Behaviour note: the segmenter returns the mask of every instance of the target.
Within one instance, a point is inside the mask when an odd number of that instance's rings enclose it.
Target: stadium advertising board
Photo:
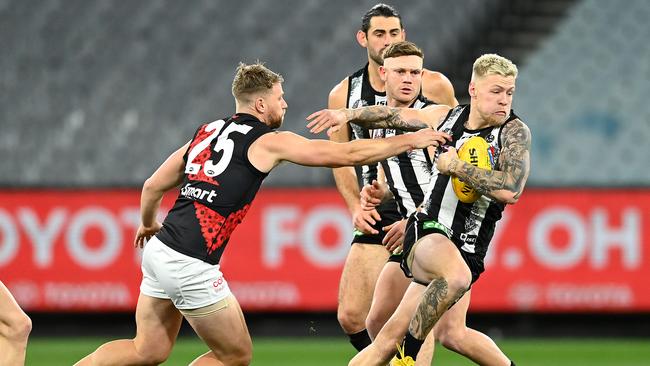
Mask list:
[[[499,225],[486,259],[486,271],[473,289],[472,311],[650,311],[650,293],[646,290],[650,273],[650,190],[589,190],[585,191],[528,189],[518,204],[509,207]],[[131,245],[139,220],[139,192],[135,190],[47,191],[0,191],[0,278],[27,310],[52,311],[132,311],[137,300],[140,278],[140,252]],[[261,191],[243,223],[236,230],[224,254],[222,269],[232,289],[246,310],[313,310],[332,311],[336,309],[339,277],[349,246],[352,228],[347,210],[334,189],[271,189]],[[172,194],[164,200],[163,208],[170,208],[174,198]]]

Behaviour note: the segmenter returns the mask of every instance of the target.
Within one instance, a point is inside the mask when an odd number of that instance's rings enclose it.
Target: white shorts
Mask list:
[[[218,265],[213,265],[198,259],[180,253],[167,246],[154,236],[148,241],[143,252],[141,268],[143,275],[140,290],[142,294],[157,298],[170,299],[178,309],[197,309],[214,304],[228,297],[231,293],[227,283]]]

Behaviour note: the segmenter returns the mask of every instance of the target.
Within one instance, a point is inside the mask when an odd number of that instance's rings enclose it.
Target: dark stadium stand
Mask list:
[[[0,118],[3,128],[0,144],[0,155],[29,158],[29,162],[16,158],[1,160],[0,171],[13,173],[1,175],[0,186],[46,186],[69,187],[92,186],[138,186],[166,156],[191,137],[198,122],[212,120],[232,111],[234,104],[229,89],[235,67],[240,60],[249,62],[260,59],[285,76],[285,92],[290,106],[284,128],[305,135],[304,116],[325,106],[329,89],[363,62],[364,50],[357,45],[353,36],[360,25],[360,17],[374,2],[319,1],[287,2],[252,1],[243,6],[227,1],[196,1],[189,5],[177,2],[145,1],[133,2],[111,1],[91,2],[75,0],[64,2],[7,0],[0,12],[3,34],[14,35],[3,39],[0,76],[5,92],[0,97]],[[449,67],[470,56],[465,48],[474,46],[470,41],[485,30],[486,22],[500,6],[501,0],[452,2],[439,0],[411,4],[400,8],[410,39],[424,47],[428,67],[448,72],[451,80],[467,72],[467,68],[458,73]],[[291,186],[298,184],[294,177],[301,176],[299,185],[329,185],[332,181],[330,171],[286,166],[268,178],[267,185]],[[457,94],[462,97],[465,88],[457,87]]]

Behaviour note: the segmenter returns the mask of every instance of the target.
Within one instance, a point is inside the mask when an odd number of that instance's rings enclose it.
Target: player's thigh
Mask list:
[[[339,303],[354,306],[354,304],[363,304],[366,309],[369,308],[377,278],[387,260],[389,253],[382,245],[353,243],[347,257],[341,277],[339,289]]]
[[[136,323],[137,327],[135,345],[138,350],[143,353],[169,353],[174,344],[182,322],[182,316],[170,299],[162,299],[140,294],[136,309]]]
[[[371,306],[367,321],[370,323],[368,329],[372,328],[373,332],[378,331],[393,313],[399,304],[406,290],[412,281],[405,276],[398,262],[389,261],[384,266],[378,278],[375,288]]]
[[[426,283],[431,281],[435,278],[443,277],[448,283],[450,288],[468,288],[471,282],[472,277],[470,269],[460,253],[459,250],[451,240],[443,235],[435,233],[426,236],[421,239],[415,244],[411,253],[410,268],[414,278],[421,282]]]
[[[252,342],[239,304],[235,297],[231,294],[226,299],[227,305],[219,310],[204,316],[194,317],[186,316],[187,321],[208,346],[218,359],[222,360],[234,355],[250,355],[252,352]]]

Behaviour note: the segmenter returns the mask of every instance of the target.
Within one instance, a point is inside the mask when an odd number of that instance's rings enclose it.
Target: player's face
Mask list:
[[[491,125],[499,125],[505,122],[510,113],[515,89],[515,78],[511,76],[492,75],[488,75],[483,77],[479,77],[470,83],[470,94],[473,104],[473,108],[476,108],[483,119]]]
[[[279,128],[281,125],[288,106],[283,96],[284,94],[281,83],[275,83],[272,88],[270,92],[266,95],[264,99],[268,106],[268,109],[266,113],[266,119],[270,128]]]
[[[377,16],[370,19],[370,26],[365,36],[366,40],[366,46],[368,53],[368,57],[380,66],[383,62],[383,52],[390,44],[405,40],[405,34],[401,26],[399,18],[395,17],[387,17]]]
[[[408,55],[410,56],[391,57],[384,60],[384,64],[381,70],[382,78],[385,82],[386,91],[388,100],[396,102],[394,106],[408,106],[416,99],[419,94],[422,82],[422,77],[423,59],[415,55]]]

